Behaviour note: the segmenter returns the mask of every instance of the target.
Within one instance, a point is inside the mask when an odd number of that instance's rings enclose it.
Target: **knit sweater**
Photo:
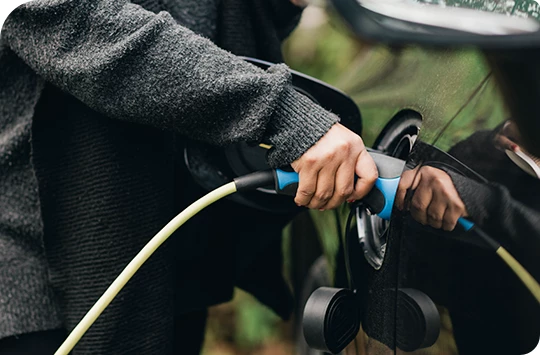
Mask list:
[[[522,354],[530,352],[537,345],[540,332],[540,309],[536,300],[508,266],[473,233],[458,233],[459,229],[451,233],[425,227],[410,222],[408,227],[402,230],[404,236],[400,254],[401,262],[406,265],[403,279],[406,286],[423,290],[439,305],[446,307],[449,311],[459,352],[466,354]],[[535,279],[540,279],[540,265],[537,252],[540,248],[539,197],[540,181],[523,171],[494,145],[495,135],[500,131],[496,129],[491,131],[478,131],[451,148],[449,154],[467,166],[474,169],[474,173],[454,164],[428,145],[420,143],[415,146],[416,154],[429,164],[444,170],[450,175],[456,189],[467,208],[471,220],[492,238],[503,246],[528,270]]]
[[[145,242],[189,201],[203,193],[188,184],[174,149],[179,140],[188,138],[221,145],[244,141],[253,143],[266,142],[274,145],[267,158],[273,167],[289,163],[308,150],[338,119],[291,89],[289,72],[282,63],[262,72],[212,43],[209,38],[235,53],[274,60],[280,58],[278,42],[290,29],[299,11],[285,0],[259,1],[224,0],[216,6],[191,0],[144,2],[145,8],[122,0],[43,0],[30,2],[16,9],[6,21],[0,39],[0,270],[0,337],[60,327],[72,328],[117,273]],[[199,217],[205,225],[190,224],[176,246],[159,251],[132,281],[77,347],[76,353],[166,353],[170,350],[171,308],[179,296],[184,301],[178,311],[199,308],[230,296],[235,266],[220,233],[239,234],[244,242],[249,242],[249,228],[217,228],[235,214],[225,202]],[[200,280],[202,271],[226,276],[222,286]],[[177,296],[170,282],[191,287],[189,294]],[[212,296],[218,286],[225,288],[225,295]],[[264,235],[264,222],[257,231]],[[222,254],[214,245],[223,244]],[[207,259],[217,262],[209,268]],[[210,223],[219,215],[216,226]],[[255,251],[248,259],[257,259]],[[199,36],[190,27],[207,37]]]

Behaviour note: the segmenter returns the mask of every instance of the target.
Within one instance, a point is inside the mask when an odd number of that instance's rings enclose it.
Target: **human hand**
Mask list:
[[[521,137],[517,126],[512,120],[507,120],[499,132],[495,136],[495,143],[496,147],[503,151],[508,150],[515,152],[521,150],[519,145],[521,141]]]
[[[367,151],[360,137],[342,125],[337,123],[313,146],[298,159],[291,164],[293,168],[299,175],[299,184],[295,201],[299,205],[315,209],[331,209],[337,207],[346,200],[357,200],[362,198],[370,191],[378,176],[377,169],[373,160]],[[355,185],[354,183],[355,174],[359,177]]]
[[[406,171],[402,174],[395,200],[396,207],[402,211],[405,207],[405,198],[408,189],[412,189],[414,194],[410,203],[410,211],[413,218],[424,225],[429,225],[438,229],[442,228],[447,231],[452,231],[455,227],[460,217],[469,215],[466,208],[457,191],[449,175],[445,172],[439,169],[428,166],[421,167]]]

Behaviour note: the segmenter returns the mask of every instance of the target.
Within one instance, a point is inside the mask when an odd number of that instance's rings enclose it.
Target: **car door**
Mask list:
[[[357,261],[365,251],[358,245],[348,256],[356,267],[352,271],[361,301],[365,306],[362,318],[362,333],[356,340],[362,345],[355,353],[368,354],[415,353],[420,354],[526,354],[536,347],[540,334],[538,302],[516,274],[499,256],[493,246],[472,230],[468,231],[459,225],[451,232],[420,223],[410,212],[417,187],[411,182],[406,202],[412,203],[408,210],[394,210],[389,226],[378,237],[386,242],[384,259],[378,271],[369,262]],[[494,242],[505,249],[537,279],[539,264],[537,259],[540,222],[540,188],[538,160],[520,145],[518,128],[511,119],[494,119],[480,113],[482,88],[473,91],[473,97],[465,100],[461,109],[444,121],[429,122],[430,117],[424,117],[424,125],[409,156],[402,179],[408,175],[418,179],[423,169],[436,169],[450,177],[458,195],[467,205],[470,220]],[[483,100],[494,100],[501,97],[494,95]]]

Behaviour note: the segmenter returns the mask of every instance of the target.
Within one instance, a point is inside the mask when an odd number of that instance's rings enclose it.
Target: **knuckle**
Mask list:
[[[434,176],[436,177],[432,177],[431,181],[436,187],[437,188],[444,191],[446,193],[447,193],[447,189],[445,186],[445,179],[440,176]]]
[[[323,155],[323,159],[328,160],[333,160],[336,156],[336,151],[328,150]]]
[[[457,201],[454,198],[454,196],[452,190],[447,186],[445,186],[441,188],[441,195],[449,201],[449,205],[455,205]]]
[[[329,200],[332,196],[332,194],[330,192],[326,191],[321,191],[323,192],[318,192],[315,194],[315,198],[320,201],[324,201],[325,202]]]
[[[427,215],[429,219],[437,222],[441,222],[443,218],[439,214],[427,212],[429,213]]]
[[[454,212],[452,213],[460,214],[460,215],[465,211],[465,207],[461,200],[451,200],[451,202],[449,206],[450,211]]]
[[[341,198],[345,198],[349,196],[353,193],[354,190],[352,186],[346,186],[348,187],[341,188],[341,189],[337,191],[337,195]]]
[[[437,170],[437,169],[433,167],[428,165],[423,165],[421,169],[422,171],[431,174],[429,175],[434,175],[434,174]]]
[[[350,150],[352,146],[352,143],[348,140],[342,140],[338,142],[337,141],[336,147],[341,151],[346,151],[346,152]]]
[[[315,191],[314,191],[310,189],[301,189],[297,191],[300,196],[309,197],[310,197],[314,195]]]
[[[306,164],[311,164],[309,165],[315,164],[318,160],[316,156],[311,154],[306,154],[304,159]]]
[[[411,209],[417,211],[422,211],[426,210],[427,206],[423,203],[422,202],[417,200],[418,199],[413,199],[411,203]]]

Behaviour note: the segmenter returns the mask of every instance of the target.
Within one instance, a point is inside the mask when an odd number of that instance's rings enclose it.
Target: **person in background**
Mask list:
[[[472,169],[486,180],[479,181],[463,175],[447,166],[440,167],[420,165],[403,173],[396,197],[396,209],[409,212],[412,218],[421,224],[435,229],[418,229],[407,235],[416,236],[411,242],[418,246],[410,248],[410,258],[414,277],[410,275],[411,282],[428,293],[439,304],[448,308],[451,316],[454,336],[460,354],[521,354],[530,352],[537,346],[540,329],[540,309],[537,302],[508,267],[490,250],[480,247],[481,243],[474,234],[465,233],[457,227],[459,217],[467,217],[511,253],[531,274],[536,280],[540,280],[540,264],[537,259],[540,248],[540,187],[538,159],[526,151],[522,146],[518,126],[514,121],[508,120],[493,130],[478,131],[450,149],[449,154]],[[452,233],[442,233],[438,230],[455,231]]]
[[[332,209],[346,200],[359,199],[369,191],[377,176],[376,167],[366,151],[361,138],[338,123],[339,118],[294,91],[287,66],[278,63],[265,72],[236,57],[242,55],[282,63],[280,44],[298,22],[303,2],[283,0],[35,0],[18,7],[6,21],[0,38],[0,277],[0,353],[51,354],[131,258],[169,220],[202,193],[186,171],[179,156],[185,140],[196,140],[223,146],[239,142],[271,144],[268,161],[272,168],[290,164],[301,175],[296,204],[310,208]],[[270,216],[222,201],[197,216],[145,264],[74,349],[73,354],[198,354],[204,335],[207,306],[230,300],[234,285],[243,285],[285,318],[291,309],[279,271],[279,233],[287,218]],[[360,177],[354,186],[354,173]]]

